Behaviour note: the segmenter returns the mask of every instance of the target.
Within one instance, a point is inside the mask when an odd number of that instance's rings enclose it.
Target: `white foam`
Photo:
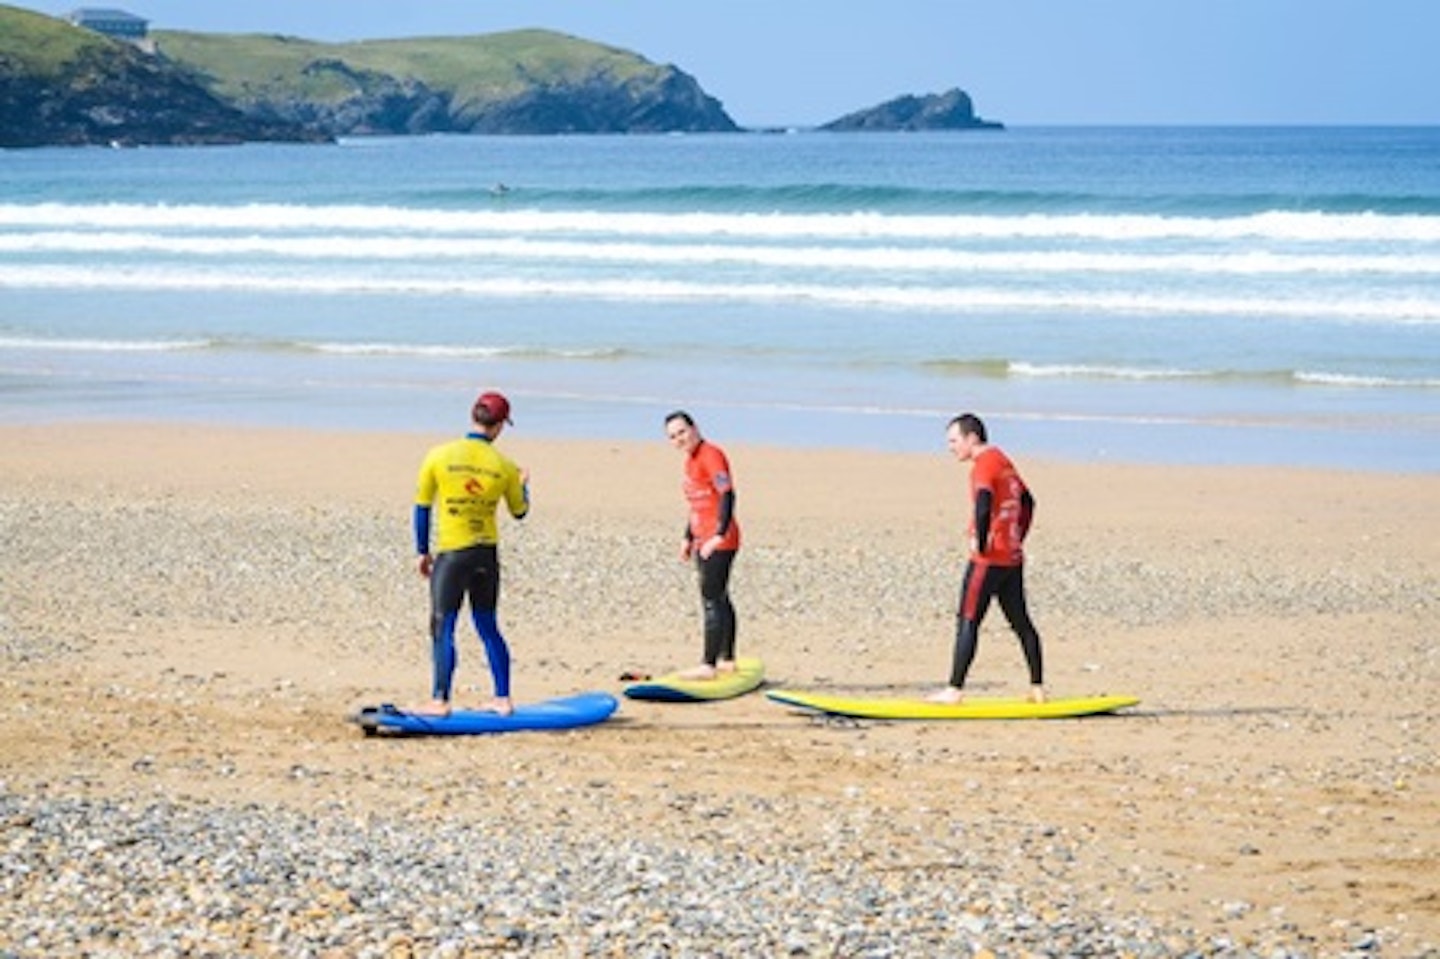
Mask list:
[[[1282,296],[1267,288],[1250,295],[1213,295],[1159,287],[1143,291],[1099,291],[1077,288],[1041,289],[1006,286],[904,286],[847,282],[835,284],[760,282],[713,283],[640,278],[555,279],[512,277],[476,277],[460,271],[441,278],[372,271],[281,274],[254,269],[232,272],[223,269],[0,265],[0,288],[175,291],[240,291],[252,293],[454,296],[527,299],[562,298],[589,300],[705,302],[807,302],[839,307],[931,311],[1001,310],[1114,314],[1191,315],[1322,318],[1335,320],[1424,324],[1440,322],[1440,297],[1408,295],[1385,298],[1363,290],[1351,297]]]
[[[291,260],[369,260],[396,261],[477,260],[493,265],[499,261],[710,266],[734,264],[760,267],[905,272],[1090,274],[1175,273],[1253,275],[1321,274],[1330,279],[1353,274],[1440,277],[1440,252],[1376,254],[1281,254],[1265,251],[1202,253],[1118,253],[1062,249],[1042,251],[981,251],[936,247],[777,246],[616,242],[537,241],[520,238],[481,238],[327,235],[303,237],[270,235],[206,236],[127,231],[115,232],[49,231],[0,235],[0,253],[75,253],[152,254],[212,258],[269,256]]]
[[[816,214],[770,213],[723,214],[719,213],[559,212],[532,210],[419,210],[385,206],[260,204],[229,206],[153,204],[0,204],[0,227],[147,229],[268,232],[305,230],[337,233],[482,234],[529,236],[549,233],[675,237],[829,238],[847,240],[1005,238],[1083,238],[1121,241],[1167,239],[1230,240],[1248,238],[1304,242],[1440,242],[1440,217],[1367,213],[1274,212],[1215,218],[1132,214],[915,215],[867,213]]]
[[[1173,379],[1200,379],[1215,375],[1205,371],[1170,368],[1148,368],[1076,364],[1040,364],[1024,362],[1014,362],[1009,365],[1009,371],[1014,375],[1041,378],[1090,378],[1152,380]]]
[[[121,340],[86,338],[0,337],[0,349],[19,350],[57,350],[83,352],[169,352],[204,349],[214,345],[208,340]]]
[[[1440,379],[1428,378],[1401,378],[1333,373],[1314,371],[1300,371],[1295,374],[1295,381],[1302,383],[1341,387],[1374,388],[1440,389]]]

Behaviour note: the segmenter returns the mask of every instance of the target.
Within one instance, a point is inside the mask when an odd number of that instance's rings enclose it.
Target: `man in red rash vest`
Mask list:
[[[1036,502],[1012,461],[999,448],[989,445],[984,423],[976,415],[967,413],[954,418],[947,427],[947,446],[958,461],[971,463],[970,490],[973,510],[969,527],[971,550],[960,591],[952,669],[949,685],[928,698],[933,702],[961,703],[965,681],[976,652],[979,628],[992,599],[998,599],[1003,613],[1020,641],[1029,672],[1031,702],[1044,702],[1042,643],[1028,612],[1024,586],[1024,542],[1033,518]]]
[[[741,543],[740,527],[735,516],[735,491],[727,458],[720,448],[704,439],[689,413],[676,411],[667,415],[664,422],[668,440],[686,456],[683,490],[690,508],[680,552],[681,561],[696,561],[704,610],[704,648],[701,666],[682,674],[691,679],[713,679],[721,672],[735,671],[736,614],[728,592],[731,568]]]

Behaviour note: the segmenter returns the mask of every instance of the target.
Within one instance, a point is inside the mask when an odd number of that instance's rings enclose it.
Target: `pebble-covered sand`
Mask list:
[[[999,723],[820,723],[757,696],[698,707],[626,702],[612,721],[581,731],[447,739],[366,738],[346,719],[361,704],[420,699],[429,673],[424,590],[410,558],[408,502],[414,467],[430,438],[104,426],[78,444],[74,432],[0,428],[0,691],[12,708],[0,732],[0,956],[1256,956],[1440,956],[1440,726],[1430,710],[1440,685],[1440,479],[1359,474],[1026,464],[1041,503],[1028,577],[1054,695],[1131,692],[1143,702],[1123,715],[1075,721]],[[733,448],[747,542],[734,578],[743,652],[765,657],[772,685],[918,696],[946,676],[964,472],[943,458]],[[620,671],[688,665],[699,650],[694,574],[673,559],[681,515],[676,456],[661,444],[539,443],[518,436],[504,444],[532,470],[536,513],[505,528],[503,613],[521,700],[597,688],[619,693]],[[974,695],[1017,693],[1025,682],[1019,652],[997,612],[987,624],[971,683]],[[466,699],[489,695],[478,642],[462,632],[460,683]]]

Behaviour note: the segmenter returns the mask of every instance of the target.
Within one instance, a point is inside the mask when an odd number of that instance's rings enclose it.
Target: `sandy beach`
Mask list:
[[[1040,501],[1027,576],[1053,696],[1130,693],[1143,702],[1120,716],[1050,722],[818,723],[757,695],[704,706],[624,702],[614,720],[582,731],[441,739],[365,739],[348,718],[360,705],[421,700],[429,680],[426,592],[411,558],[410,507],[416,466],[436,436],[96,424],[0,428],[0,655],[9,710],[0,738],[0,955],[812,955],[816,956],[1073,955],[1435,956],[1440,953],[1440,722],[1430,707],[1440,686],[1440,476],[1348,472],[1340,448],[1333,472],[1038,462],[994,436],[1018,461]],[[763,657],[771,686],[901,695],[931,692],[947,675],[962,554],[965,471],[945,455],[939,428],[933,456],[758,448],[729,442],[746,539],[733,579],[742,654]],[[701,650],[694,572],[674,557],[683,518],[678,455],[662,443],[535,441],[516,428],[500,444],[531,473],[533,515],[502,524],[503,622],[521,701],[596,688],[620,693],[619,673],[692,665]],[[969,688],[974,695],[1020,694],[1026,683],[1019,647],[996,610],[986,623]],[[490,694],[479,642],[461,627],[461,702]]]

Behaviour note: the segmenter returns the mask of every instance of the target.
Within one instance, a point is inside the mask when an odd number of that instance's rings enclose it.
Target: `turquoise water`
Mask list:
[[[963,409],[982,413],[1001,442],[1028,455],[1186,463],[1262,463],[1440,471],[1440,129],[1014,129],[1001,133],[528,138],[450,137],[358,140],[327,146],[0,151],[0,420],[150,419],[444,431],[460,427],[475,391],[495,386],[512,395],[518,428],[534,435],[658,439],[662,413],[689,407],[711,433],[731,441],[940,451],[945,420]]]

